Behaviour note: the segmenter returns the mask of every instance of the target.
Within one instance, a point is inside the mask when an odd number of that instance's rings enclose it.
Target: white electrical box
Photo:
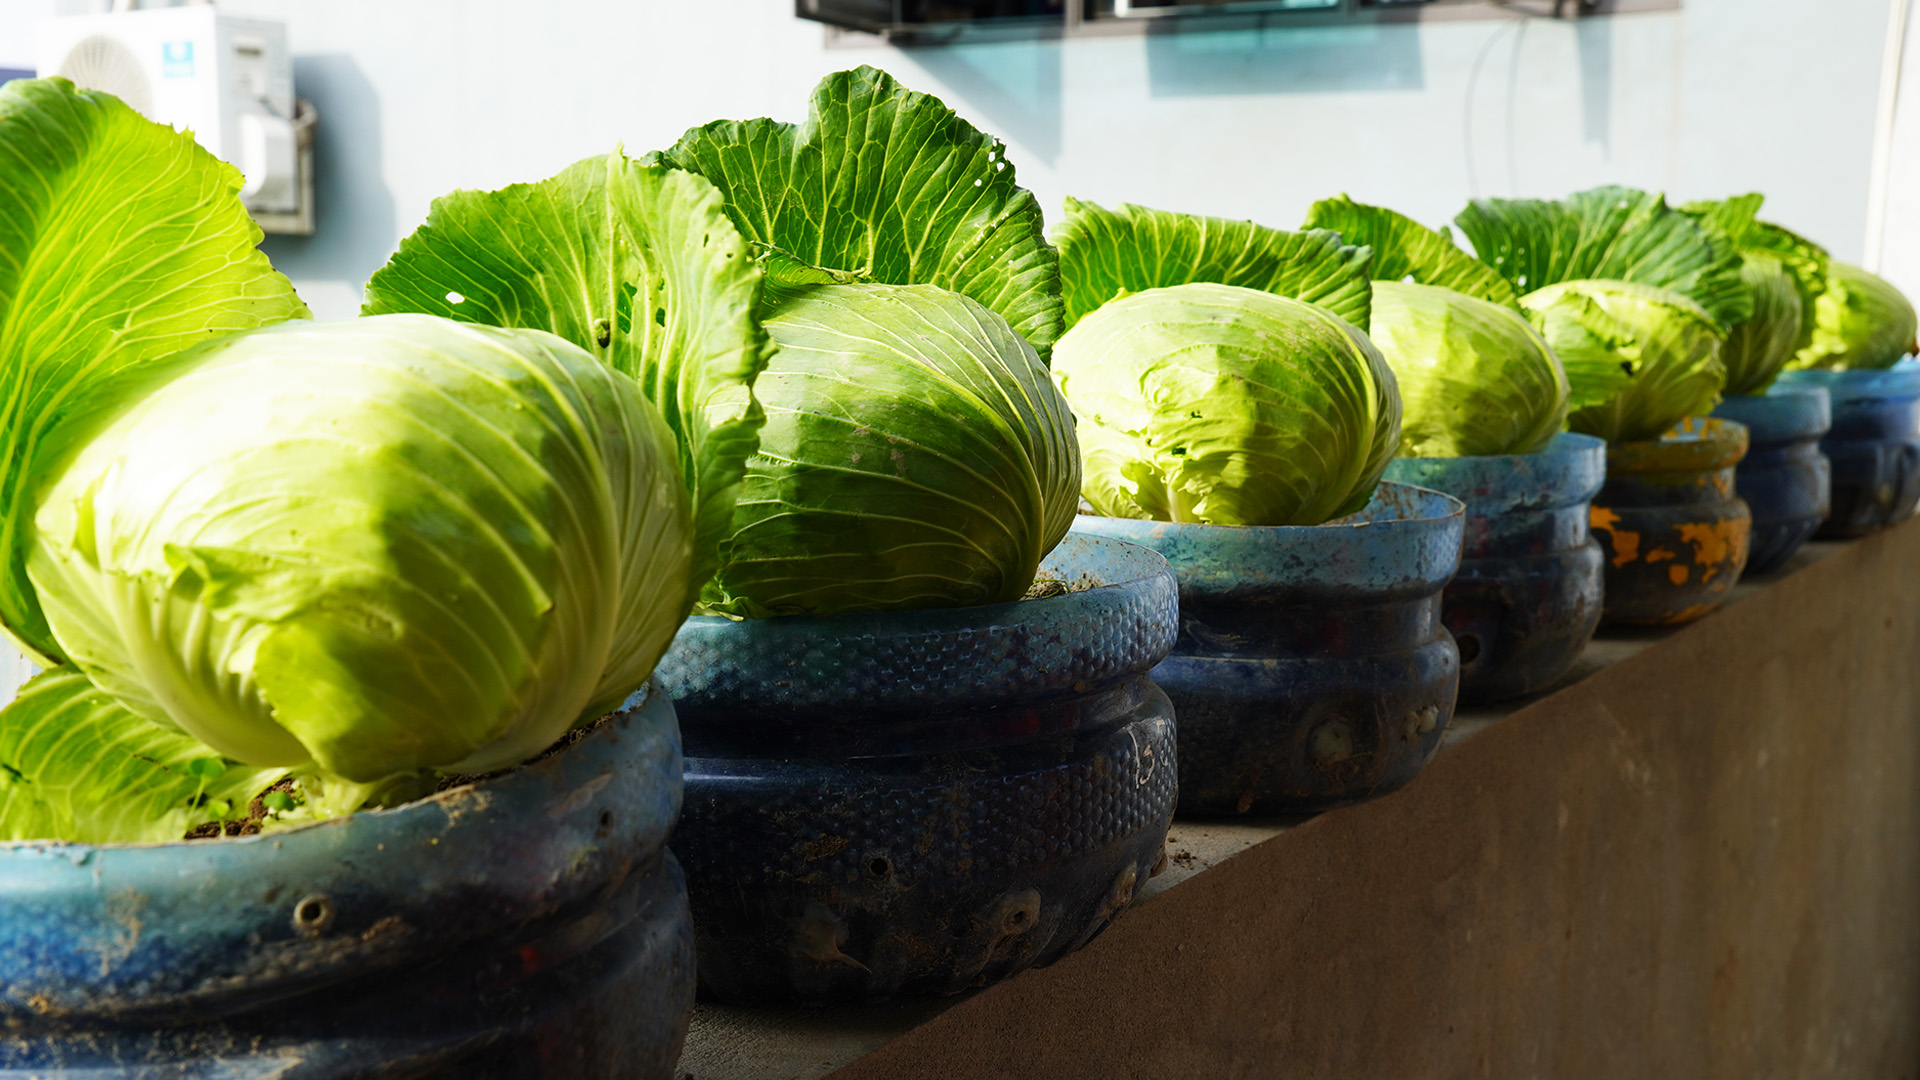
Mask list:
[[[209,4],[44,19],[39,28],[38,74],[64,76],[81,87],[110,92],[150,119],[192,132],[205,149],[238,167],[245,177],[242,200],[253,212],[288,213],[299,210],[300,180],[292,71],[284,23],[222,14]]]

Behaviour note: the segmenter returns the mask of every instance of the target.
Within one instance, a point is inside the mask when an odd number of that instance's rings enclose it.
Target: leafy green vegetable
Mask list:
[[[1475,200],[1455,219],[1481,259],[1505,277],[1519,295],[1559,283],[1580,280],[1614,280],[1659,287],[1684,295],[1726,328],[1745,320],[1751,312],[1751,292],[1740,276],[1741,259],[1731,240],[1667,205],[1662,195],[1618,187],[1601,187],[1559,200]]]
[[[203,823],[246,817],[249,802],[284,775],[283,770],[253,768],[220,758],[204,745],[174,729],[139,718],[70,667],[37,675],[0,714],[0,842],[54,838],[83,843],[172,841]]]
[[[1756,219],[1764,198],[1757,193],[1715,202],[1692,202],[1681,209],[1710,229],[1726,237],[1742,255],[1742,278],[1751,291],[1754,312],[1745,320],[1732,325],[1722,355],[1729,374],[1726,392],[1731,395],[1761,394],[1797,352],[1812,343],[1816,299],[1826,290],[1829,258],[1823,248],[1783,228]]]
[[[0,555],[0,628],[44,667],[63,657],[27,579],[25,567],[37,484],[144,380],[160,377],[159,362],[184,348],[224,335],[308,314],[288,283],[255,248],[262,235],[237,198],[242,175],[179,133],[146,120],[115,98],[56,79],[16,80],[0,88],[0,403]]]
[[[865,67],[828,75],[814,90],[806,123],[796,126],[771,120],[719,121],[688,131],[662,159],[703,176],[717,185],[739,230],[776,259],[845,273],[853,280],[901,285],[931,284],[964,294],[999,314],[1045,357],[1062,330],[1058,259],[1043,239],[1041,212],[1031,193],[1018,187],[1001,143],[969,125],[935,97],[903,89],[886,73]]]
[[[1812,326],[1813,320],[1806,317],[1801,290],[1794,277],[1774,255],[1756,253],[1744,256],[1742,276],[1752,291],[1753,315],[1731,328],[1721,353],[1728,375],[1726,395],[1762,394],[1795,354],[1803,337],[1802,328]]]
[[[426,224],[404,240],[394,257],[368,281],[365,314],[420,312],[484,325],[541,329],[558,335],[632,377],[663,415],[678,441],[677,461],[694,510],[694,566],[685,603],[690,608],[716,565],[718,542],[729,533],[737,487],[765,417],[750,389],[773,349],[753,313],[761,301],[762,273],[712,185],[686,172],[634,162],[617,152],[581,161],[548,180],[485,193],[462,190],[436,200]]]
[[[1533,453],[1544,448],[1563,427],[1568,409],[1569,383],[1560,363],[1539,333],[1513,309],[1436,286],[1385,281],[1374,284],[1372,339],[1394,372],[1404,409],[1398,454],[1410,457],[1450,457]]]
[[[1241,221],[1149,209],[1123,203],[1116,212],[1070,197],[1066,201],[1067,220],[1053,232],[1060,255],[1068,327],[1115,298],[1147,290],[1203,282],[1255,289],[1320,305],[1358,327],[1366,328],[1370,318],[1369,249],[1345,245],[1339,235],[1322,229],[1294,234]]]
[[[1707,413],[1717,401],[1727,375],[1719,357],[1724,331],[1704,309],[1678,293],[1649,286],[1609,280],[1563,282],[1525,295],[1520,300],[1564,366],[1576,405],[1569,417],[1570,429],[1614,441],[1655,440],[1682,419]]]
[[[177,726],[225,756],[263,766],[315,762],[323,772],[360,785],[419,770],[485,772],[515,764],[544,749],[578,721],[610,709],[642,684],[685,616],[692,528],[671,434],[631,380],[551,334],[470,326],[426,316],[381,316],[333,324],[293,324],[217,341],[188,355],[184,373],[129,406],[48,482],[28,570],[58,640],[94,683],[147,720]]]
[[[1498,272],[1455,246],[1445,229],[1434,231],[1394,211],[1354,202],[1345,195],[1314,203],[1303,227],[1337,232],[1345,243],[1366,246],[1374,252],[1369,270],[1372,279],[1381,282],[1409,282],[1440,287],[1517,310],[1514,289]]]
[[[1098,512],[1112,516],[1229,525],[1311,525],[1356,511],[1366,504],[1400,441],[1400,402],[1392,370],[1359,329],[1322,307],[1255,289],[1202,282],[1136,292],[1109,302],[1077,322],[1055,348],[1054,374],[1079,417],[1086,474],[1082,492]]]
[[[1916,327],[1920,325],[1913,305],[1895,286],[1876,275],[1836,260],[1830,263],[1827,286],[1815,303],[1812,339],[1787,366],[1791,369],[1871,370],[1888,368],[1916,350]]]
[[[1034,350],[997,315],[971,299],[937,287],[860,284],[802,288],[769,314],[765,324],[781,348],[755,387],[769,413],[760,453],[751,461],[721,571],[708,593],[709,610],[746,617],[964,605],[1018,600],[1029,587],[1038,564],[1068,530],[1076,510],[1081,473],[1071,414]]]

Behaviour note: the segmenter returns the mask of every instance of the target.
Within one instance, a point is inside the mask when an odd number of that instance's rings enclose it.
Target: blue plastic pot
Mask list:
[[[152,1078],[487,1079],[672,1077],[693,1001],[692,939],[683,878],[664,844],[680,802],[680,753],[671,704],[656,691],[639,697],[585,739],[532,765],[415,803],[257,837],[152,845],[10,844],[0,852],[0,1077]]]
[[[1736,468],[1748,449],[1747,430],[1739,423],[1713,418],[1690,418],[1656,440],[1609,444],[1607,481],[1593,502],[1589,521],[1606,560],[1603,622],[1634,625],[1671,625],[1689,622],[1708,614],[1723,602],[1744,571],[1749,548],[1751,512],[1734,488]]]
[[[1775,386],[1767,394],[1729,397],[1721,402],[1712,416],[1742,424],[1749,430],[1749,450],[1736,468],[1735,487],[1738,495],[1748,504],[1752,517],[1750,545],[1745,575],[1764,574],[1778,567],[1814,535],[1829,514],[1831,494],[1831,466],[1819,443],[1832,424],[1828,395],[1823,387]]]
[[[1191,815],[1296,813],[1321,810],[1384,794],[1408,783],[1437,749],[1455,705],[1461,663],[1453,640],[1441,622],[1441,591],[1459,565],[1465,507],[1450,496],[1402,484],[1384,483],[1361,514],[1313,527],[1231,527],[1080,516],[1074,529],[1129,540],[1163,553],[1180,581],[1180,635],[1172,654],[1152,675],[1173,701],[1180,724],[1180,813]]]
[[[1176,582],[1159,555],[1115,541],[1070,535],[1042,565],[1041,574],[1075,589],[1060,596],[970,608],[744,621],[695,617],[682,628],[659,673],[674,695],[687,742],[687,802],[674,845],[688,871],[703,991],[729,1001],[852,1002],[963,991],[1060,957],[1101,930],[1161,862],[1175,800],[1174,713],[1147,675],[1174,643]]]
[[[1819,446],[1832,463],[1831,512],[1816,536],[1839,538],[1859,536],[1911,517],[1920,503],[1920,365],[1909,359],[1883,371],[1842,371],[1806,370],[1783,373],[1776,386],[1797,388],[1823,387],[1831,398],[1832,427]]]
[[[1461,651],[1460,701],[1470,703],[1497,701],[1545,689],[1569,671],[1597,628],[1601,614],[1603,573],[1600,549],[1589,533],[1589,502],[1600,489],[1605,477],[1605,441],[1586,435],[1562,434],[1546,449],[1536,454],[1480,457],[1399,459],[1389,463],[1387,478],[1444,492],[1467,504],[1461,567],[1443,592],[1442,618]]]

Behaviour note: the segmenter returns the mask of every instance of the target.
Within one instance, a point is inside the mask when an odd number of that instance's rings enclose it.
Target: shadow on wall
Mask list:
[[[1604,18],[1582,19],[1576,26],[1576,33],[1583,106],[1583,140],[1588,143],[1598,143],[1605,152],[1611,150],[1612,56],[1613,30],[1611,20]]]
[[[967,103],[970,120],[1051,167],[1057,163],[1062,147],[1062,45],[1057,42],[1019,42],[948,47],[915,48],[907,57]]]
[[[339,283],[358,293],[371,273],[389,257],[395,226],[394,200],[383,179],[381,98],[353,59],[344,54],[320,54],[295,58],[295,84],[300,95],[313,101],[319,117],[314,150],[316,233],[312,236],[269,236],[261,246],[277,269],[298,282]],[[326,304],[315,304],[317,315],[352,315],[352,311],[325,311]]]
[[[1424,88],[1424,72],[1417,24],[1387,26],[1293,27],[1191,32],[1157,28],[1147,36],[1146,50],[1151,94],[1156,97],[1221,94],[1271,94],[1395,90],[1415,91]]]

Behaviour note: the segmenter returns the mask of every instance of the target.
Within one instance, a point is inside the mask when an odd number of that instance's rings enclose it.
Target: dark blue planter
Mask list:
[[[1443,621],[1457,642],[1461,658],[1459,699],[1464,703],[1492,702],[1543,690],[1567,673],[1598,627],[1602,605],[1602,556],[1588,529],[1589,502],[1600,489],[1605,477],[1605,443],[1597,437],[1562,433],[1545,451],[1527,455],[1452,458],[1397,459],[1389,464],[1387,478],[1441,491],[1467,504],[1461,567],[1443,593]]]
[[[1314,527],[1228,527],[1080,516],[1074,529],[1126,539],[1161,551],[1180,580],[1180,636],[1172,655],[1152,673],[1174,703],[1180,725],[1180,813],[1190,815],[1295,813],[1322,810],[1383,794],[1409,783],[1435,751],[1454,710],[1460,667],[1456,646],[1441,622],[1441,590],[1459,565],[1464,507],[1452,497],[1403,484],[1383,483],[1365,511],[1337,522]]]
[[[1832,428],[1819,444],[1832,466],[1831,511],[1817,536],[1839,538],[1859,536],[1911,517],[1920,501],[1920,364],[1905,359],[1892,369],[1877,371],[1843,371],[1807,370],[1783,373],[1777,385],[1785,387],[1824,387],[1831,398]]]
[[[147,846],[0,844],[0,1078],[83,1077],[93,1080],[265,1078],[664,1078],[673,1076],[693,999],[692,935],[682,876],[663,846],[680,802],[680,754],[672,707],[655,691],[575,745],[522,769],[411,804],[257,837]]]
[[[1780,566],[1814,534],[1829,515],[1831,494],[1831,467],[1819,444],[1832,425],[1828,395],[1823,387],[1774,386],[1767,394],[1727,397],[1714,411],[1712,416],[1742,424],[1749,430],[1749,450],[1736,468],[1735,492],[1747,503],[1752,514],[1751,541],[1744,575],[1764,574]]]
[[[703,991],[729,1001],[852,1002],[963,991],[1058,958],[1099,932],[1161,863],[1175,799],[1174,725],[1168,699],[1146,676],[1175,640],[1177,586],[1163,559],[1149,551],[1098,538],[1068,536],[1040,570],[1077,590],[1049,598],[970,608],[745,621],[695,617],[682,628],[659,673],[675,697],[687,743],[687,803],[674,843],[689,875]]]

